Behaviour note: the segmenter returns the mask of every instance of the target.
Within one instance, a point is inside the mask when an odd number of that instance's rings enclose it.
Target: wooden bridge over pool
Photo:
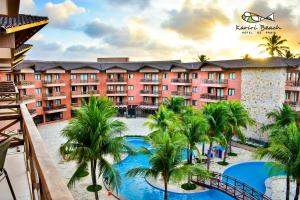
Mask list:
[[[227,194],[228,195],[236,199],[241,200],[271,200],[271,198],[260,192],[256,190],[256,189],[237,179],[226,175],[215,172],[212,172],[210,177],[205,179],[206,178],[202,178],[195,176],[192,178],[192,182],[198,185],[213,189],[216,189]]]

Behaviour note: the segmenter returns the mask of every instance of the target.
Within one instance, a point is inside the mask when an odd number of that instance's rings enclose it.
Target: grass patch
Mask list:
[[[228,155],[231,156],[237,156],[239,154],[232,152],[230,153],[229,151]]]
[[[226,162],[222,161],[220,161],[216,163],[218,163],[218,164],[223,166],[227,166],[229,163],[225,161]]]
[[[197,186],[193,183],[185,183],[181,185],[181,188],[185,190],[195,190]]]
[[[95,189],[93,185],[89,185],[88,187],[87,185],[87,189],[86,187],[87,191],[92,192],[100,191],[102,188],[102,186],[100,185],[96,185]]]

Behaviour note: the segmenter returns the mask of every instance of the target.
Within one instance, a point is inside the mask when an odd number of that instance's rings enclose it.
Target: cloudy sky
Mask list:
[[[76,60],[95,61],[97,57],[118,56],[127,56],[134,60],[156,60],[179,59],[186,61],[195,61],[196,55],[205,54],[211,59],[227,59],[238,58],[247,53],[255,57],[262,57],[266,55],[258,46],[262,41],[263,34],[244,34],[236,29],[236,25],[250,25],[241,19],[241,15],[246,11],[253,12],[266,17],[274,12],[275,22],[264,20],[262,24],[270,26],[279,25],[282,29],[276,32],[288,40],[287,45],[291,47],[293,52],[300,52],[300,0],[176,0],[21,0],[21,13],[30,13],[36,15],[45,15],[49,17],[50,23],[40,32],[29,41],[35,46],[27,56],[31,59],[56,60]]]

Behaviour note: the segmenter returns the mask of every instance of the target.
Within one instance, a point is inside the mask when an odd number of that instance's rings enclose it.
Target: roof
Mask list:
[[[113,68],[120,68],[129,71],[137,71],[145,67],[149,67],[163,71],[171,70],[170,69],[175,66],[184,68],[190,70],[195,70],[199,69],[204,66],[217,66],[226,69],[252,68],[264,68],[268,67],[272,68],[277,67],[295,67],[300,66],[300,59],[288,59],[276,57],[271,58],[261,59],[246,59],[224,60],[215,61],[197,62],[193,62],[183,63],[179,60],[159,61],[147,61],[116,63],[111,63],[107,62],[103,63],[97,62],[86,62],[64,61],[40,61],[28,60],[16,66],[14,70],[19,70],[23,68],[34,67],[36,71],[46,71],[46,70],[59,67],[65,70],[70,70],[88,67],[102,71],[104,71]]]
[[[32,45],[30,44],[22,44],[21,46],[16,49],[15,50],[15,56],[20,54],[23,53],[24,53],[32,48]]]
[[[0,32],[6,32],[6,28],[7,29],[24,25],[35,23],[35,22],[48,21],[48,17],[35,16],[29,15],[28,15],[21,14],[16,17],[2,16],[0,16]]]

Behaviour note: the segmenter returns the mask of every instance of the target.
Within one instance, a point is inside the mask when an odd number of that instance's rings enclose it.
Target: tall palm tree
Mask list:
[[[192,174],[204,177],[208,177],[209,175],[207,171],[198,165],[184,165],[182,162],[182,151],[185,145],[185,141],[182,139],[182,135],[178,134],[173,135],[173,137],[169,136],[172,135],[166,132],[161,132],[161,134],[158,134],[151,138],[150,142],[153,147],[155,147],[153,152],[147,149],[144,149],[144,153],[146,153],[151,156],[149,161],[150,167],[137,167],[132,169],[128,171],[126,175],[132,177],[139,175],[142,175],[148,177],[152,177],[156,179],[160,176],[163,178],[164,186],[164,200],[168,200],[168,185],[170,180],[179,181]]]
[[[282,128],[289,125],[291,123],[296,122],[299,120],[298,117],[298,113],[292,110],[292,108],[287,104],[283,104],[283,106],[279,108],[275,109],[267,114],[267,117],[271,119],[273,119],[273,123],[268,124],[263,126],[262,129],[262,131],[270,131],[271,137],[273,131],[271,130],[275,130],[275,134],[277,131],[277,127]]]
[[[295,54],[293,53],[289,50],[285,50],[285,52],[284,57],[288,59],[298,58],[296,57],[299,56],[300,56],[300,54]]]
[[[82,107],[77,110],[76,117],[71,120],[67,127],[63,129],[62,134],[67,140],[60,148],[61,153],[67,161],[71,161],[75,160],[77,163],[77,168],[75,172],[69,180],[68,186],[71,187],[88,171],[88,165],[90,162],[90,172],[92,179],[92,185],[88,187],[95,193],[95,199],[99,200],[98,193],[102,186],[97,185],[97,179],[96,172],[98,167],[99,176],[102,175],[107,178],[108,183],[112,188],[116,188],[120,185],[121,179],[119,174],[112,165],[106,158],[109,154],[116,162],[120,161],[121,155],[125,150],[130,150],[129,146],[125,142],[122,137],[117,137],[118,134],[125,129],[125,125],[123,122],[113,119],[116,114],[116,110],[110,101],[105,97],[95,98],[97,97],[91,96],[88,104],[84,103]]]
[[[284,56],[284,52],[285,50],[289,50],[289,47],[285,46],[284,45],[285,41],[286,42],[288,41],[285,39],[281,39],[283,38],[275,33],[272,36],[266,37],[261,38],[267,42],[259,45],[259,47],[263,47],[265,48],[264,50],[269,53],[270,56],[274,57],[275,56],[275,52],[278,56],[282,57]]]
[[[187,107],[186,111],[183,114],[182,133],[185,135],[187,139],[187,163],[192,164],[192,159],[193,151],[196,151],[200,156],[200,152],[196,145],[198,143],[208,141],[208,139],[206,135],[206,133],[208,129],[208,123],[206,119],[200,111],[192,107]]]
[[[254,121],[250,116],[248,112],[244,106],[239,102],[235,101],[226,101],[228,102],[224,102],[224,104],[227,108],[229,113],[228,121],[228,125],[225,134],[226,141],[224,158],[223,161],[225,164],[228,150],[228,146],[231,154],[232,153],[231,144],[233,135],[234,136],[238,137],[243,143],[245,141],[245,137],[243,133],[241,128],[247,129],[248,124],[249,125],[253,125]]]
[[[209,60],[209,59],[206,55],[202,54],[197,56],[197,60],[201,62],[205,62]]]
[[[184,98],[180,96],[174,96],[176,97],[172,97],[168,98],[166,103],[165,104],[166,108],[173,111],[176,114],[182,113],[183,109]]]
[[[203,109],[203,113],[208,122],[209,126],[209,128],[207,132],[209,140],[209,153],[213,152],[212,151],[212,147],[214,142],[217,142],[224,143],[225,139],[224,134],[227,125],[229,114],[227,107],[222,103],[216,103],[214,104],[209,104],[204,106]],[[210,168],[211,157],[212,156],[208,155],[207,169],[209,170]]]
[[[289,198],[290,188],[290,176],[292,176],[296,181],[297,188],[296,189],[295,200],[298,200],[300,184],[300,133],[297,126],[295,122],[293,122],[288,125],[282,128],[278,127],[276,130],[277,134],[274,134],[269,140],[269,146],[264,148],[259,148],[255,153],[258,158],[269,158],[275,161],[271,163],[274,168],[280,169],[286,172],[287,177],[286,182],[286,200],[290,199]]]

